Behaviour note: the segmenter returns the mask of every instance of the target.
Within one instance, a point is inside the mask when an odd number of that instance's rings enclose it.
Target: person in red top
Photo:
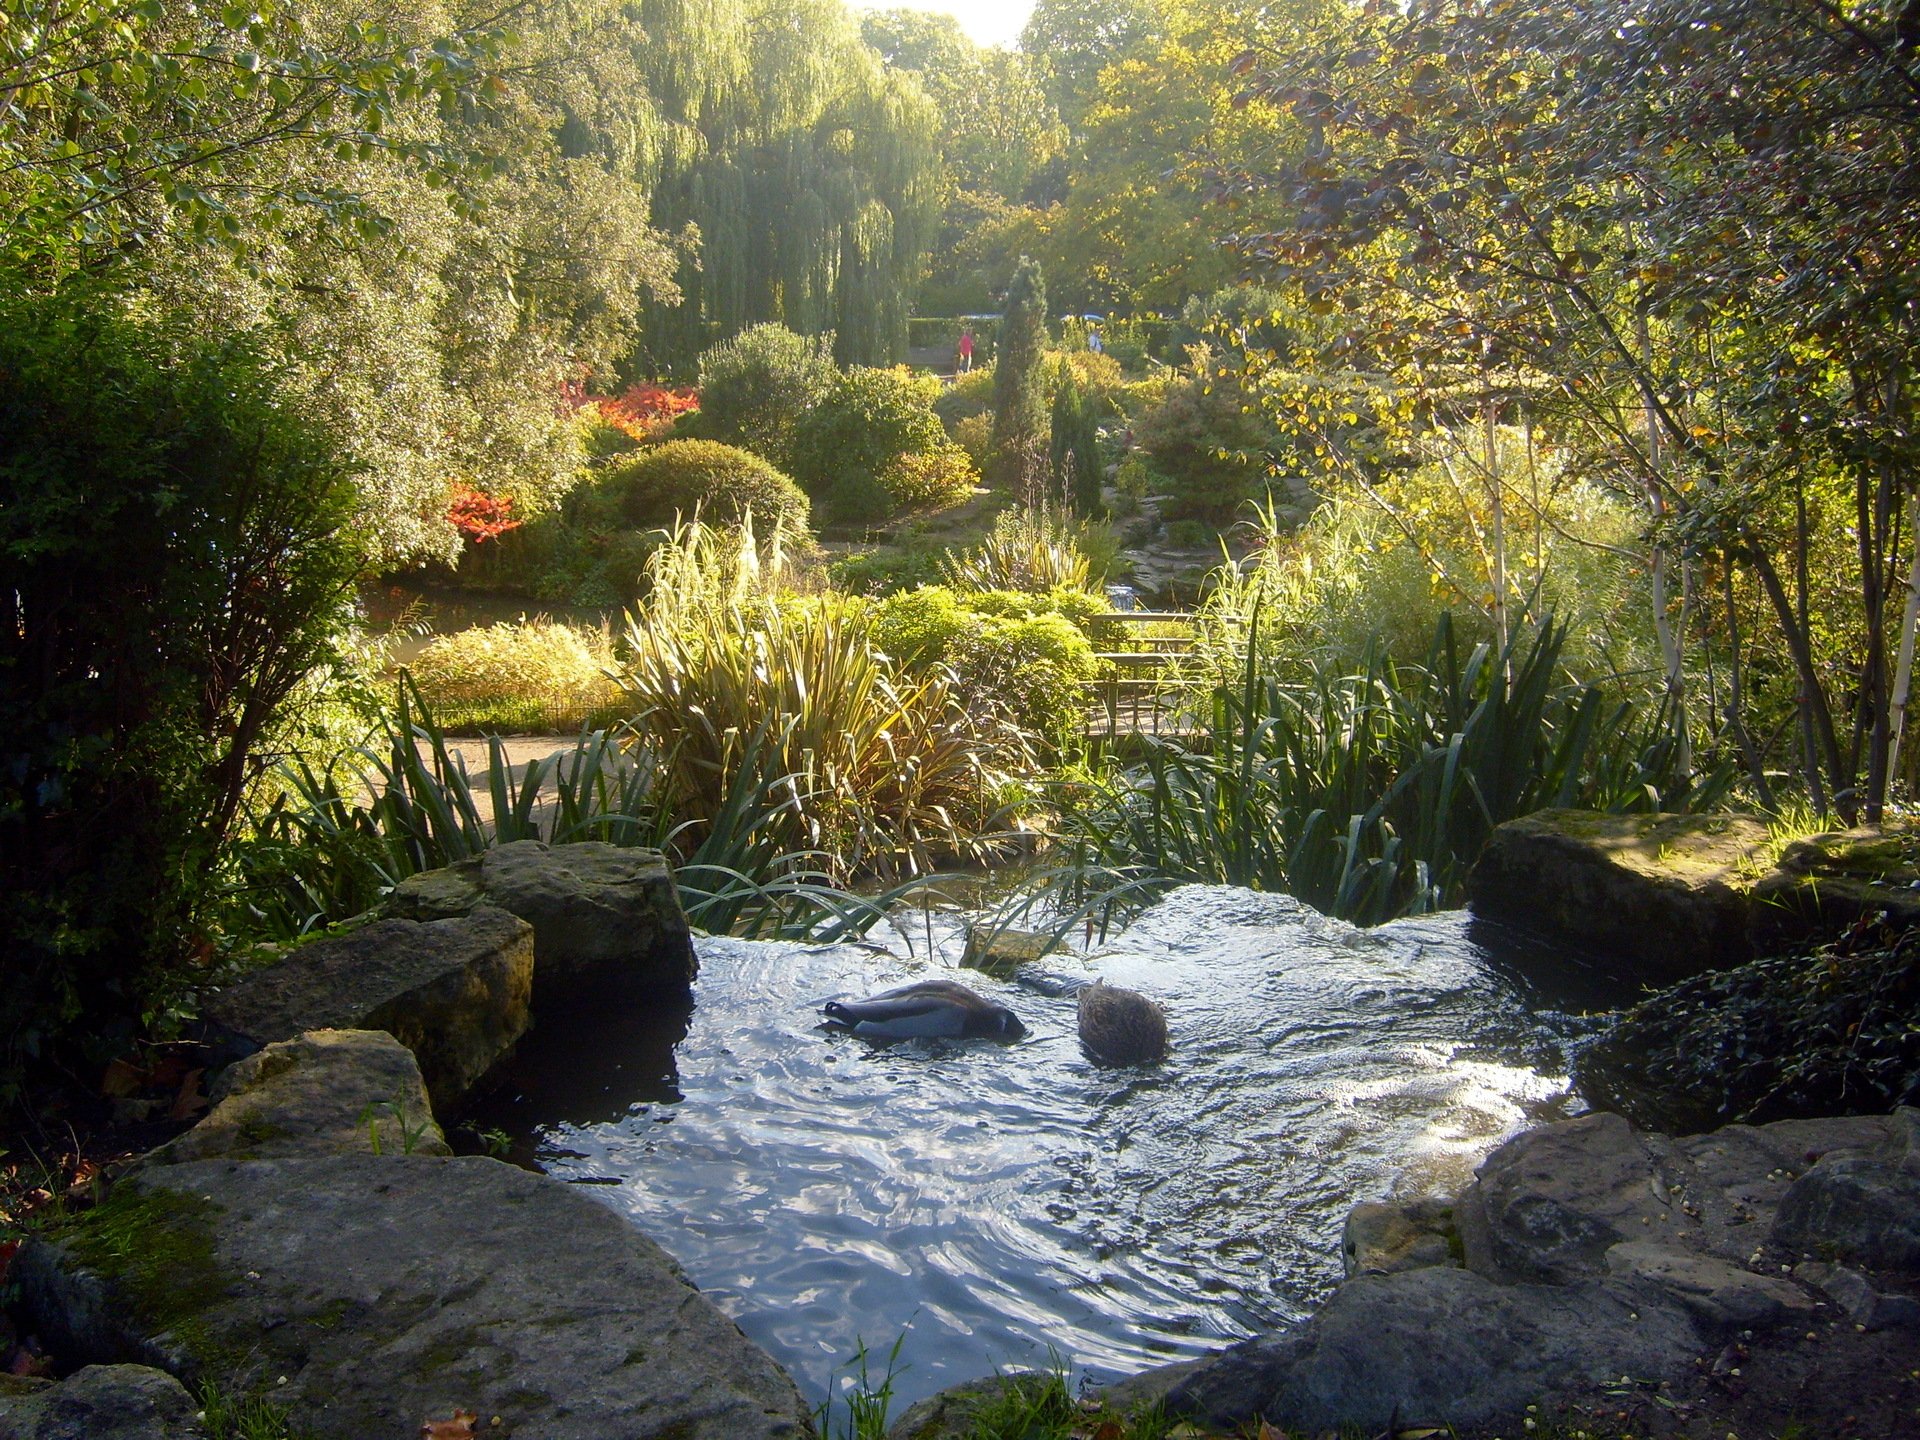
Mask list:
[[[970,372],[974,350],[974,339],[970,325],[964,327],[958,342],[958,355],[957,370],[962,373]]]

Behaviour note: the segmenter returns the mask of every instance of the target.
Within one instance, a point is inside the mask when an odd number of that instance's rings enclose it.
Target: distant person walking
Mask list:
[[[1104,342],[1098,329],[1090,326],[1088,330],[1087,344],[1090,351],[1096,354],[1104,354]]]
[[[971,369],[974,351],[974,338],[970,325],[964,326],[958,342],[957,352],[958,356],[956,369],[961,373],[968,373]]]

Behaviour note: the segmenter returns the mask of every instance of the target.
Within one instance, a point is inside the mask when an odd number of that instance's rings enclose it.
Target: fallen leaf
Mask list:
[[[207,1108],[209,1102],[201,1087],[201,1080],[205,1073],[204,1069],[196,1069],[187,1072],[180,1085],[178,1094],[169,1112],[169,1118],[175,1120],[185,1120]]]
[[[124,1059],[115,1059],[107,1065],[100,1086],[101,1094],[108,1098],[125,1098],[133,1096],[146,1085],[146,1073],[131,1061]]]
[[[1260,1424],[1258,1432],[1257,1440],[1286,1440],[1285,1436],[1263,1419]]]
[[[471,1440],[476,1434],[477,1413],[456,1408],[451,1419],[423,1421],[420,1431],[421,1440]]]

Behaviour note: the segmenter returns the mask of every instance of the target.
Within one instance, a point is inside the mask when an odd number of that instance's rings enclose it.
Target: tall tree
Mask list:
[[[1527,408],[1587,445],[1591,465],[1645,504],[1659,624],[1666,627],[1669,697],[1684,703],[1689,682],[1679,640],[1712,589],[1727,595],[1726,644],[1733,645],[1736,579],[1755,586],[1786,666],[1803,776],[1815,802],[1873,817],[1885,791],[1892,724],[1886,635],[1902,514],[1916,459],[1905,418],[1915,351],[1915,149],[1920,137],[1920,79],[1892,8],[1777,0],[1755,5],[1639,0],[1627,16],[1566,4],[1486,8],[1448,3],[1366,15],[1316,55],[1246,54],[1250,97],[1290,107],[1312,136],[1304,150],[1223,184],[1225,198],[1280,205],[1279,223],[1240,234],[1240,250],[1326,319],[1304,348],[1262,369],[1282,407],[1316,418],[1295,377],[1312,361],[1383,375],[1438,417]],[[1353,405],[1334,396],[1318,415],[1322,448],[1339,455],[1338,412]],[[1758,775],[1764,764],[1737,712],[1724,715],[1729,732]]]
[[[999,330],[995,362],[993,442],[997,473],[1027,505],[1038,504],[1044,497],[1046,466],[1044,447],[1047,419],[1043,356],[1047,338],[1045,281],[1040,263],[1022,255],[1009,284],[1005,308]]]

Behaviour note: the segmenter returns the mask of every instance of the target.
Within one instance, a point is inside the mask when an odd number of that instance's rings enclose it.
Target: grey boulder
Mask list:
[[[362,1030],[320,1030],[273,1044],[227,1068],[214,1091],[214,1107],[195,1127],[144,1158],[144,1165],[163,1165],[218,1158],[253,1159],[347,1153],[448,1155],[452,1152],[433,1116],[420,1069],[412,1053],[386,1032]]]
[[[387,918],[304,944],[211,997],[202,1009],[211,1037],[244,1054],[316,1030],[377,1030],[391,1035],[414,1054],[436,1113],[448,1113],[506,1059],[529,1024],[534,960],[533,930],[505,910],[483,906],[459,917],[423,922]]]
[[[281,1160],[195,1162],[140,1171],[58,1242],[32,1241],[15,1265],[28,1315],[63,1364],[146,1358],[190,1379],[209,1373],[236,1389],[269,1389],[318,1440],[416,1434],[424,1420],[473,1411],[489,1436],[571,1440],[790,1440],[810,1434],[810,1413],[787,1374],[696,1291],[667,1255],[610,1209],[559,1182],[485,1159],[349,1155]],[[137,1229],[138,1246],[115,1242]]]
[[[659,851],[594,841],[557,845],[528,840],[497,846],[457,865],[412,876],[397,886],[383,909],[388,916],[421,921],[465,915],[482,905],[498,906],[528,922],[535,932],[535,1004],[588,986],[610,982],[683,993],[698,973],[690,929],[670,869]]]
[[[158,1370],[138,1365],[99,1365],[83,1368],[66,1380],[27,1398],[0,1399],[0,1440],[204,1440],[204,1430],[195,1422],[196,1403],[178,1381]]]
[[[1762,821],[1738,815],[1626,815],[1558,809],[1543,811],[1497,826],[1468,876],[1467,889],[1473,911],[1614,958],[1638,977],[1669,984],[1703,971],[1740,964],[1750,958],[1747,893],[1764,858],[1769,835]]]

